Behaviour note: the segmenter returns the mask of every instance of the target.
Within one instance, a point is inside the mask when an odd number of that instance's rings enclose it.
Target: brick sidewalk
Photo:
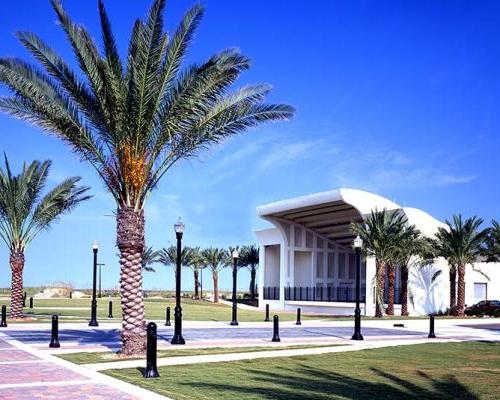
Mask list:
[[[51,361],[38,356],[32,352],[18,348],[7,341],[9,340],[0,339],[0,400],[26,400],[30,399],[49,400],[110,400],[136,400],[145,399],[144,394],[132,395],[109,384],[104,383],[85,375]]]

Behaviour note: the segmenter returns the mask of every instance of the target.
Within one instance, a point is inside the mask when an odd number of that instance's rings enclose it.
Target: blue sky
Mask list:
[[[247,132],[206,153],[198,160],[181,163],[169,172],[146,206],[148,244],[158,248],[173,243],[173,223],[180,214],[186,224],[185,242],[189,245],[224,246],[255,242],[253,231],[267,225],[256,217],[255,206],[268,202],[342,186],[374,191],[401,204],[420,208],[443,220],[455,213],[478,214],[488,221],[499,216],[500,192],[498,183],[500,136],[500,1],[263,1],[205,0],[206,13],[187,61],[201,61],[224,47],[238,47],[253,60],[253,67],[238,83],[269,82],[276,88],[270,100],[290,103],[298,109],[296,120]],[[95,239],[101,243],[100,261],[106,263],[103,278],[104,287],[117,287],[119,270],[115,247],[114,202],[92,171],[55,139],[9,117],[0,114],[1,146],[18,169],[24,160],[53,159],[52,184],[66,177],[80,175],[95,197],[34,240],[26,254],[25,283],[31,285],[62,281],[80,286],[91,286],[91,242]],[[72,58],[48,1],[4,1],[0,18],[0,54],[29,58],[13,36],[15,30],[32,30],[47,40],[68,60]],[[106,5],[123,52],[135,17],[144,15],[150,1],[107,0]],[[99,38],[96,1],[66,1],[65,5],[76,21],[82,22]],[[145,288],[174,288],[172,269],[159,265],[156,273],[145,273]],[[192,1],[170,0],[166,14],[167,27],[172,30]],[[8,252],[0,247],[0,286],[9,286]],[[221,288],[230,288],[230,273],[226,270],[221,277]],[[185,269],[183,288],[192,287],[190,272]],[[246,273],[239,286],[247,287]],[[204,274],[206,290],[212,285]]]

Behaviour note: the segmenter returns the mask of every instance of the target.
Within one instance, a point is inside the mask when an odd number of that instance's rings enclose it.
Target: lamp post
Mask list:
[[[101,298],[101,267],[105,265],[104,263],[97,263],[97,265],[99,268],[99,283],[98,298]]]
[[[237,305],[236,296],[237,274],[237,265],[239,254],[238,250],[236,249],[232,251],[233,263],[233,280],[232,301],[232,320],[230,324],[230,325],[235,326],[239,325],[237,319]]]
[[[94,241],[92,244],[93,256],[93,287],[91,307],[91,319],[88,326],[98,326],[97,318],[97,307],[96,292],[97,264],[98,242]]]
[[[355,320],[355,326],[353,335],[351,340],[363,340],[363,337],[361,333],[361,321],[360,298],[360,286],[361,264],[361,257],[360,253],[363,242],[359,235],[355,238],[353,247],[354,247],[356,255],[356,297]]]
[[[177,244],[176,274],[176,304],[174,312],[175,323],[174,330],[174,335],[171,341],[171,344],[185,344],[185,340],[182,336],[182,312],[180,296],[181,286],[181,266],[182,238],[185,226],[182,222],[180,216],[178,222],[174,225],[174,229],[176,234]]]

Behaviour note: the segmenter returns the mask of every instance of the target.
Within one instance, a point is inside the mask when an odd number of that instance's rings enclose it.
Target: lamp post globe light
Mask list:
[[[355,250],[356,256],[356,297],[355,320],[355,326],[353,335],[351,340],[363,340],[363,337],[361,333],[361,321],[360,298],[360,286],[361,264],[361,249],[363,245],[363,242],[359,235],[354,239],[353,246]]]
[[[178,222],[174,224],[174,228],[176,235],[177,243],[176,266],[176,304],[174,312],[175,323],[174,330],[174,335],[171,341],[171,344],[185,344],[185,340],[182,336],[182,312],[180,295],[181,287],[181,268],[182,238],[185,226],[182,222],[180,216]]]
[[[92,293],[91,312],[91,318],[88,326],[98,326],[97,317],[97,310],[96,289],[97,267],[97,257],[99,246],[97,241],[92,242],[93,258],[93,289]]]
[[[230,324],[230,325],[235,326],[239,325],[237,319],[237,305],[236,296],[237,274],[237,264],[239,256],[239,251],[235,248],[232,253],[233,261],[233,277],[232,300],[232,320]]]

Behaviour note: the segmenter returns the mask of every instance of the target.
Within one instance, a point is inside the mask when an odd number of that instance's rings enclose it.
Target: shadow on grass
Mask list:
[[[235,394],[235,399],[258,394],[263,399],[309,399],[318,400],[329,399],[335,396],[347,399],[415,399],[458,400],[456,399],[479,400],[479,398],[453,376],[449,375],[441,379],[432,377],[421,371],[416,371],[421,384],[410,382],[392,374],[373,368],[369,370],[383,380],[376,382],[352,377],[347,375],[301,365],[299,369],[280,368],[280,372],[261,371],[253,369],[247,369],[249,381],[256,381],[259,387],[253,387],[234,384],[210,383],[200,383],[196,384],[200,389],[230,392]]]

